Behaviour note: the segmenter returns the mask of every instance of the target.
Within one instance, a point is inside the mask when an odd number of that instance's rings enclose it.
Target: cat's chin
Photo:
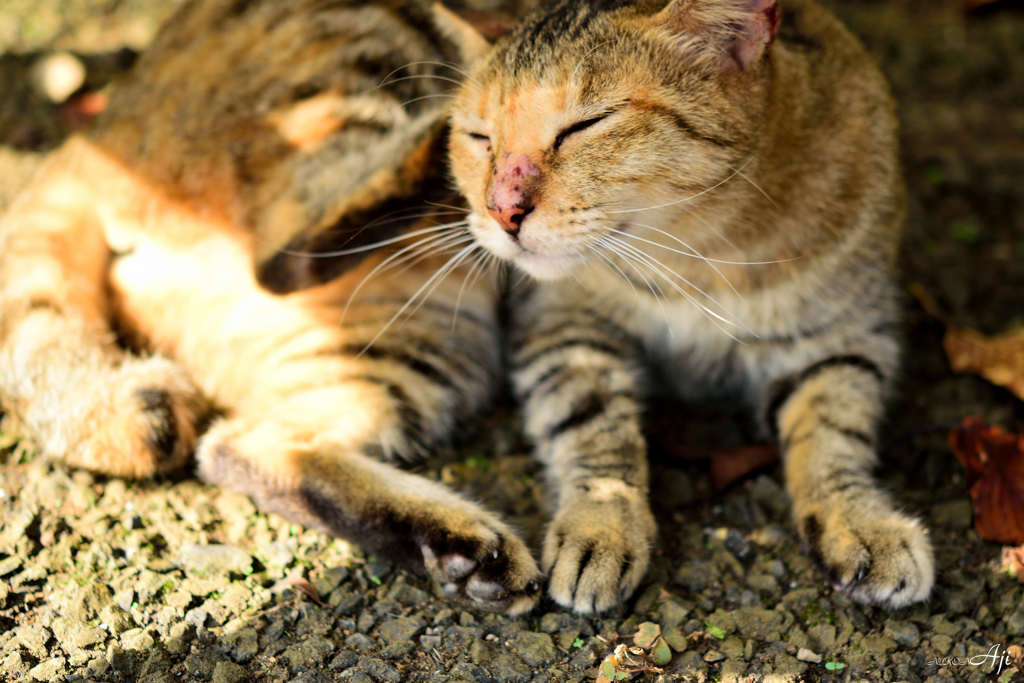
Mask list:
[[[529,251],[523,251],[513,259],[516,266],[534,279],[544,281],[555,281],[569,277],[572,273],[585,263],[585,259],[580,255],[576,254],[564,255],[547,255]]]

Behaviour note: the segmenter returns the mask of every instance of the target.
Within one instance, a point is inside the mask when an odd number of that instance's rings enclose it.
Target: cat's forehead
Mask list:
[[[502,43],[496,52],[493,66],[513,77],[538,76],[564,65],[567,58],[593,45],[596,41],[609,38],[611,15],[642,13],[641,5],[649,4],[632,0],[594,0],[586,3],[575,0],[558,0],[529,14]]]
[[[485,90],[476,90],[463,95],[461,105],[452,112],[453,120],[467,127],[476,128],[482,127],[492,131],[502,131],[502,136],[508,141],[528,142],[537,135],[545,135],[552,118],[567,108],[572,99],[565,84],[553,85],[531,81],[518,83],[513,87],[492,87]]]

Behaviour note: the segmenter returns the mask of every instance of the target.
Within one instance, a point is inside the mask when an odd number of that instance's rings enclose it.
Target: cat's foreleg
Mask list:
[[[657,528],[648,503],[648,472],[645,441],[641,431],[638,389],[639,364],[637,347],[617,325],[592,311],[572,306],[539,288],[531,300],[518,303],[513,329],[512,377],[524,411],[526,430],[536,445],[539,458],[546,464],[549,483],[556,500],[556,510],[543,544],[542,567],[550,577],[549,593],[559,604],[585,614],[609,609],[634,593],[647,568]]]
[[[876,463],[877,430],[883,409],[883,386],[887,378],[883,364],[862,355],[841,355],[819,360],[793,376],[776,381],[766,400],[768,414],[773,414],[784,453],[786,484],[792,501],[795,524],[810,555],[821,566],[836,587],[858,601],[896,608],[927,598],[934,582],[933,552],[924,527],[917,520],[898,510],[870,473]]]
[[[366,455],[369,444],[354,444],[347,439],[262,416],[240,416],[217,424],[202,439],[197,455],[200,474],[206,480],[249,495],[261,510],[278,513],[293,521],[357,543],[368,552],[426,572],[441,585],[446,594],[488,609],[501,609],[517,615],[532,608],[539,594],[539,573],[532,555],[517,534],[494,514],[434,482]],[[371,409],[376,397],[370,392],[344,408],[349,417],[367,418],[370,425],[386,427],[387,416]],[[314,397],[294,397],[299,404]],[[328,392],[320,391],[318,401]],[[359,389],[358,383],[346,389]]]
[[[81,140],[73,139],[54,155],[0,222],[0,400],[47,456],[77,466],[121,476],[149,476],[179,467],[191,453],[195,442],[195,421],[203,404],[182,368],[160,357],[136,358],[120,349],[110,325],[108,268],[112,257],[101,222],[103,202],[109,200],[119,171]],[[110,184],[100,188],[91,181]]]
[[[526,544],[499,516],[434,481],[399,469],[391,463],[428,454],[435,444],[448,440],[459,424],[475,420],[492,399],[498,380],[500,357],[494,295],[485,286],[461,289],[462,277],[452,277],[409,319],[381,330],[407,300],[409,294],[367,287],[365,302],[350,306],[339,329],[332,315],[328,332],[341,338],[336,348],[315,347],[258,370],[267,380],[254,387],[254,396],[240,405],[235,415],[214,425],[202,439],[197,454],[200,473],[206,480],[250,495],[261,509],[277,512],[297,522],[354,541],[370,552],[427,572],[450,595],[486,608],[517,614],[531,609],[540,594],[540,571]],[[421,280],[407,274],[391,281],[408,283],[414,291]]]

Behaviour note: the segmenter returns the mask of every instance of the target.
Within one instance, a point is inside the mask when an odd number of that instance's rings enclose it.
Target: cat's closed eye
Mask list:
[[[489,151],[491,147],[491,140],[489,136],[483,134],[468,132],[467,134],[471,139],[480,143],[485,143]]]
[[[552,149],[556,151],[561,147],[566,138],[572,135],[588,128],[607,118],[611,114],[604,114],[593,118],[580,121],[564,129],[557,135],[553,144]]]

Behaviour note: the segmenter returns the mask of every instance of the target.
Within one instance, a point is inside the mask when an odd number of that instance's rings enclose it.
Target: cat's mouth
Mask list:
[[[569,276],[573,271],[584,264],[586,259],[580,254],[545,254],[533,251],[519,245],[520,252],[512,259],[517,266],[535,279],[548,281],[559,280]]]
[[[479,244],[501,260],[512,263],[522,271],[537,280],[553,281],[567,278],[588,260],[580,251],[568,250],[561,253],[553,253],[537,250],[536,236],[524,236],[521,240],[518,235],[509,235],[506,230],[501,230],[490,216],[475,213],[469,217],[470,228]],[[537,231],[535,225],[532,233]]]

